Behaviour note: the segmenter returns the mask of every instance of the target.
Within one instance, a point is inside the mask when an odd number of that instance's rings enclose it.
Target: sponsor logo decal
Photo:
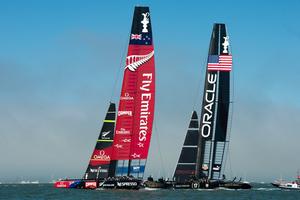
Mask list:
[[[106,132],[102,132],[102,134],[101,138],[103,139],[107,138],[105,137],[112,131],[108,131]]]
[[[117,184],[119,187],[122,186],[137,186],[137,182],[117,182]]]
[[[114,184],[105,183],[104,182],[103,187],[114,187],[116,185]]]
[[[123,145],[117,144],[113,146],[117,147],[115,148],[123,148]]]
[[[131,139],[123,139],[122,141],[125,143],[131,142]]]
[[[133,100],[135,99],[128,94],[130,93],[125,93],[123,97],[122,95],[120,98],[122,100]]]
[[[143,80],[142,81],[142,86],[140,87],[141,93],[141,106],[140,113],[139,132],[139,142],[143,143],[144,142],[147,140],[148,128],[148,118],[150,114],[149,109],[149,105],[152,95],[150,89],[150,85],[152,82],[152,73],[144,73],[142,76]]]
[[[210,136],[211,134],[211,128],[213,120],[213,109],[215,102],[215,94],[216,88],[217,74],[208,73],[207,76],[208,86],[205,92],[205,99],[204,110],[202,118],[201,133],[202,137],[206,138]],[[212,89],[207,89],[210,88]]]
[[[108,172],[108,169],[99,169],[99,172],[106,173]]]
[[[126,61],[126,65],[125,69],[127,69],[127,67],[130,71],[135,72],[139,66],[140,66],[148,61],[152,58],[154,54],[154,50],[152,51],[148,54],[144,55],[133,55],[127,56]]]
[[[132,167],[133,171],[139,171],[140,170],[140,166],[134,166]]]
[[[213,168],[214,171],[220,171],[220,166],[219,165],[215,165]]]
[[[97,173],[98,171],[103,173],[107,173],[108,171],[108,169],[102,169],[100,165],[98,168],[90,168],[90,172],[93,173]]]
[[[92,168],[90,168],[90,172],[93,173],[97,173],[98,171],[98,169]]]
[[[136,144],[141,148],[145,146],[143,145],[145,144],[141,143]]]
[[[137,154],[135,153],[131,155],[133,158],[140,158],[140,154]]]
[[[118,111],[118,116],[124,116],[122,115],[132,116],[132,111]]]
[[[95,182],[85,182],[85,187],[88,188],[96,188],[97,187],[97,183]]]
[[[102,161],[110,161],[110,156],[105,154],[105,151],[104,150],[100,150],[98,155],[96,154],[93,155],[93,160]]]
[[[150,16],[149,12],[145,13],[142,13],[143,19],[141,22],[143,25],[142,33],[143,32],[144,33],[148,33],[148,29],[146,28],[148,28],[149,20],[149,16]]]
[[[222,43],[223,47],[223,53],[228,53],[229,40],[229,36],[223,37],[224,39],[224,43]]]
[[[120,128],[120,130],[116,130],[116,134],[130,134],[130,131],[123,128]]]

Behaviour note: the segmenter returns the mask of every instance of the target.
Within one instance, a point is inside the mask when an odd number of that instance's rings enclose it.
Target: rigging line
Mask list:
[[[229,167],[229,171],[231,179],[233,178],[232,166],[231,162],[230,151],[229,153],[228,151],[228,155]],[[228,150],[229,151],[229,147]]]
[[[117,75],[114,80],[112,91],[110,99],[110,103],[111,102],[116,92],[117,83],[118,83],[120,79],[120,73],[122,68],[123,70],[123,64],[122,64],[125,59],[124,59],[127,52],[127,46],[129,45],[126,45],[128,42],[128,40],[126,40],[125,46],[124,44],[123,46],[124,48],[122,52],[121,58],[119,64],[119,66],[117,70],[116,75]],[[127,38],[131,37],[130,36],[130,32],[132,31],[129,31]]]
[[[228,136],[227,141],[228,141],[227,145],[226,158],[224,164],[224,169],[226,166],[227,156],[228,156],[229,159],[230,171],[232,177],[232,169],[230,158],[230,138],[232,129],[233,117],[234,110],[235,94],[235,71],[233,70],[231,71],[232,77],[232,97],[231,101],[232,103],[230,107],[231,107],[231,111],[230,120],[228,127]],[[231,54],[232,56],[232,47],[233,46],[229,45],[229,51]],[[227,31],[228,33],[228,29],[227,27]],[[234,66],[233,64],[232,62],[232,66]],[[231,41],[230,42],[231,44]]]
[[[154,126],[156,134],[157,143],[158,145],[158,149],[160,161],[163,174],[165,174],[165,170],[164,165],[162,154],[160,146],[159,138],[159,134],[156,123],[156,120],[154,120]]]
[[[198,76],[200,77],[198,81],[196,91],[194,95],[193,110],[193,112],[196,108],[194,107],[196,107],[196,103],[198,104],[199,97],[203,95],[203,91],[201,89],[202,85],[201,84],[203,80],[202,79],[203,76]],[[204,58],[201,66],[206,66],[203,68],[204,67],[200,67],[200,74],[204,74],[204,86],[205,84],[205,72],[207,63],[205,59]]]

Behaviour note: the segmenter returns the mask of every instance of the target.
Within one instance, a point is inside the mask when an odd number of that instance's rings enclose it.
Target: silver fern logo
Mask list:
[[[133,72],[137,70],[137,68],[148,61],[152,58],[154,54],[154,50],[152,51],[148,54],[144,55],[133,55],[127,56],[126,60],[126,64],[127,64],[125,68],[125,69],[129,68],[128,69]]]

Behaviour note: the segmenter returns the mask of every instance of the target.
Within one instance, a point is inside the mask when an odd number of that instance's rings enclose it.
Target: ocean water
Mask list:
[[[207,190],[147,190],[143,189],[136,191],[112,190],[91,190],[69,189],[55,189],[52,184],[0,184],[0,199],[15,199],[22,200],[45,199],[49,200],[53,199],[76,200],[83,199],[98,199],[105,200],[107,199],[112,200],[116,199],[133,200],[137,199],[142,200],[154,199],[152,200],[162,199],[171,200],[182,199],[193,200],[191,199],[218,200],[282,200],[280,199],[289,200],[300,200],[300,190],[297,191],[293,190],[283,190],[273,187],[269,184],[252,184],[254,187],[250,190],[227,190],[223,189]]]

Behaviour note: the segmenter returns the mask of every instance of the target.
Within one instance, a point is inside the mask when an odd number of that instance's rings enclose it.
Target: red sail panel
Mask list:
[[[128,160],[130,155],[130,148],[131,140],[133,132],[133,120],[135,104],[136,95],[137,79],[137,73],[132,72],[125,68],[123,82],[119,104],[119,107],[117,116],[115,136],[113,144],[112,160]]]
[[[120,101],[117,120],[116,127],[112,158],[114,160],[143,159],[147,158],[148,151],[151,137],[154,112],[154,104],[155,98],[154,94],[155,88],[154,52],[153,46],[130,45],[128,50],[127,63],[124,74],[123,85],[121,93]],[[137,62],[141,63],[134,72],[130,70],[130,65]]]
[[[152,130],[152,126],[154,115],[155,89],[155,80],[154,57],[154,50],[152,45],[145,46],[139,45],[130,45],[129,50],[129,55],[142,55],[149,59],[140,66],[136,72],[138,76],[137,82],[136,99],[135,103],[134,127],[132,138],[130,159],[147,159],[148,152],[151,138]]]
[[[152,34],[149,7],[136,7],[134,14],[126,62],[119,106],[115,135],[113,146],[112,160],[146,159],[150,143],[154,113],[154,102],[155,98],[154,94],[155,88],[154,51],[152,40]]]

